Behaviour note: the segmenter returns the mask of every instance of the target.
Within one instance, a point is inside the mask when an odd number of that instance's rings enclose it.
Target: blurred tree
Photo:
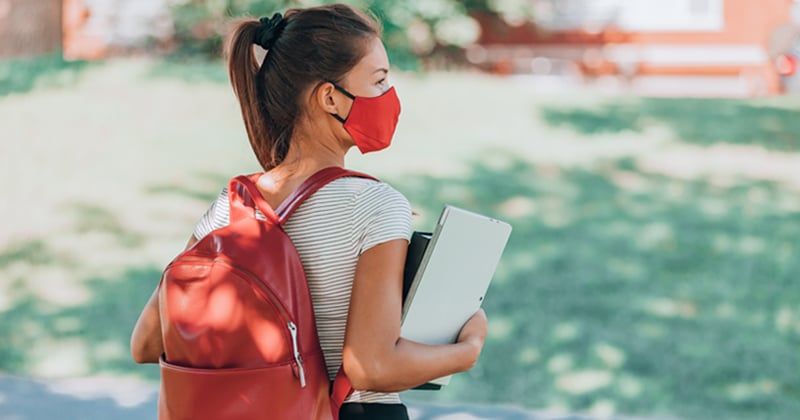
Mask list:
[[[504,16],[519,16],[531,2],[527,0],[410,0],[403,1],[387,0],[339,0],[339,2],[370,10],[382,21],[385,41],[392,62],[402,68],[409,69],[417,68],[422,64],[437,62],[437,58],[444,57],[450,62],[457,58],[463,47],[477,40],[480,34],[478,23],[471,17],[471,13],[478,10],[491,12]],[[304,7],[335,2],[324,0],[181,0],[174,8],[174,20],[181,53],[219,57],[222,51],[222,44],[227,22],[232,18],[247,15],[257,17],[294,7]]]
[[[203,55],[211,57],[219,57],[222,52],[223,37],[227,32],[226,27],[232,18],[247,16],[257,17],[273,13],[286,8],[296,2],[285,0],[188,0],[177,3],[173,8],[173,18],[175,26],[175,37],[179,44],[179,53],[191,55]]]
[[[0,0],[0,58],[30,57],[42,54],[52,53],[60,50],[62,41],[62,0]]]

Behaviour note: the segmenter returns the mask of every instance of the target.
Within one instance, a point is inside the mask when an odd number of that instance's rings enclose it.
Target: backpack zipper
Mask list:
[[[290,334],[293,349],[293,358],[298,368],[298,372],[301,388],[306,388],[306,379],[299,346],[297,338],[298,330],[285,308],[275,294],[271,291],[267,285],[257,279],[254,275],[244,268],[227,260],[219,258],[210,259],[201,257],[184,257],[170,263],[169,266],[182,261],[189,262],[199,261],[206,262],[218,262],[229,266],[250,278],[259,288],[267,294],[269,299],[278,310],[280,316],[287,326]]]
[[[301,386],[302,388],[306,387],[306,380],[301,356],[299,350],[297,339],[297,327],[293,322],[289,321],[288,326],[292,337],[292,341],[294,353],[294,358],[298,366],[299,373]]]

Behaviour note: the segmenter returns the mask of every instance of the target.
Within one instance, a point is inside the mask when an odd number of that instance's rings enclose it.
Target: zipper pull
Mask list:
[[[300,378],[300,383],[302,388],[306,387],[306,380],[301,356],[299,350],[297,339],[297,327],[292,321],[288,322],[288,327],[291,333],[293,350],[294,359],[297,364]]]

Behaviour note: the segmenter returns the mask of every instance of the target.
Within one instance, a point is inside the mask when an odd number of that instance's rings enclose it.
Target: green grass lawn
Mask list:
[[[350,155],[348,164],[392,183],[409,198],[418,214],[414,227],[429,230],[446,202],[511,221],[515,229],[485,304],[492,329],[478,367],[455,378],[443,392],[408,392],[407,400],[508,405],[603,414],[657,415],[693,419],[794,419],[800,410],[800,148],[800,99],[715,100],[612,98],[593,95],[541,96],[522,81],[463,74],[398,75],[394,79],[404,107],[395,143],[389,151],[369,156]],[[256,170],[234,100],[221,65],[130,60],[80,66],[44,65],[31,77],[20,78],[9,63],[0,63],[0,139],[3,200],[0,213],[0,370],[17,374],[51,377],[97,374],[157,378],[157,370],[130,362],[126,345],[137,314],[158,281],[161,268],[182,248],[195,222],[231,175]]]

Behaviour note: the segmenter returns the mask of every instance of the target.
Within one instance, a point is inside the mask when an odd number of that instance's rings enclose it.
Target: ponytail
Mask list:
[[[258,76],[261,67],[257,61],[253,48],[255,38],[260,25],[258,20],[245,20],[238,23],[233,31],[228,49],[228,71],[233,89],[239,101],[244,123],[251,146],[262,167],[266,170],[270,169],[280,163],[266,157],[275,155],[269,149],[268,144],[258,139],[268,139],[268,117],[263,108],[258,94],[261,90]]]

